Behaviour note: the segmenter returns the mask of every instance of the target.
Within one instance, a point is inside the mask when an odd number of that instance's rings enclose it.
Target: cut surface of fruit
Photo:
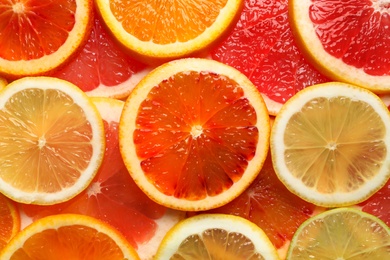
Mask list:
[[[80,47],[89,33],[93,14],[93,4],[91,0],[69,0],[65,1],[27,0],[18,0],[12,1],[4,0],[0,0],[0,73],[7,77],[14,78],[25,76],[39,75],[46,74],[60,66],[70,58]]]
[[[390,113],[385,105],[378,96],[366,89],[344,83],[331,82],[313,86],[303,90],[289,100],[276,117],[271,134],[271,151],[275,170],[278,176],[288,189],[306,200],[320,206],[330,207],[352,205],[361,202],[369,197],[385,185],[389,177],[390,157]]]
[[[269,154],[259,174],[250,186],[238,197],[229,203],[221,207],[201,213],[215,213],[230,214],[239,216],[249,220],[261,228],[266,234],[275,247],[277,248],[281,257],[286,253],[285,249],[292,238],[294,233],[302,223],[318,211],[316,206],[301,199],[290,192],[280,181],[277,177],[272,165],[272,161]]]
[[[117,45],[106,31],[101,24],[100,19],[96,18],[90,35],[83,49],[67,64],[60,70],[55,72],[52,76],[67,80],[76,85],[90,96],[110,97],[119,99],[127,97],[138,81],[149,71],[147,66],[135,60],[124,53]]]
[[[276,260],[280,259],[274,247],[262,229],[246,219],[236,216],[225,214],[204,214],[185,219],[174,226],[167,234],[164,238],[156,254],[156,260],[169,259],[186,259],[190,260],[201,259],[225,259],[229,260],[238,259],[257,259],[268,260],[272,259]]]
[[[105,260],[108,259],[117,260],[130,259],[140,259],[135,251],[123,236],[110,226],[94,218],[76,214],[60,214],[40,219],[32,223],[15,236],[0,254],[1,259],[67,259]]]
[[[5,89],[0,92],[0,158],[1,162],[0,175],[0,189],[2,193],[16,201],[20,202],[38,204],[52,204],[70,199],[82,191],[94,177],[102,161],[104,152],[104,128],[100,115],[85,93],[71,83],[59,79],[47,77],[25,77],[9,84]]]
[[[117,1],[107,0],[99,0],[95,2],[98,10],[105,23],[117,40],[124,46],[145,60],[151,60],[151,61],[172,59],[187,56],[196,52],[202,51],[221,37],[235,21],[239,14],[243,4],[244,0],[225,0],[203,1],[199,0],[183,1],[150,1],[146,2],[138,1],[129,1],[121,0]]]
[[[0,252],[4,247],[20,230],[21,225],[19,212],[15,205],[11,200],[4,196],[5,195],[0,194]]]
[[[284,103],[292,96],[300,90],[308,86],[319,83],[323,83],[330,80],[321,74],[311,65],[306,61],[297,46],[289,24],[288,15],[288,0],[259,0],[257,1],[246,1],[240,17],[236,25],[231,31],[227,38],[220,44],[211,50],[212,58],[234,67],[246,75],[256,86],[263,95],[270,114],[276,115]]]
[[[163,234],[184,215],[175,211],[167,211],[166,208],[150,200],[138,187],[131,178],[124,164],[119,151],[118,134],[119,121],[124,102],[109,98],[91,98],[101,115],[105,125],[106,141],[106,150],[102,164],[97,174],[88,187],[77,196],[66,202],[48,206],[26,205],[22,205],[25,214],[35,220],[53,214],[73,213],[87,215],[103,221],[111,225],[124,235],[131,245],[135,248],[142,259],[151,259],[155,252]]]
[[[190,58],[167,63],[150,72],[136,87],[127,100],[120,121],[120,149],[126,165],[135,181],[147,195],[159,203],[172,208],[191,211],[212,209],[227,203],[239,195],[254,179],[260,170],[267,155],[269,142],[269,116],[262,97],[253,85],[243,74],[231,67],[213,60]]]
[[[346,1],[340,0],[292,0],[290,4],[290,15],[292,26],[301,49],[317,68],[323,73],[334,80],[342,81],[361,86],[378,93],[390,91],[390,33],[388,29],[390,25],[390,10],[388,1],[372,0],[350,0]]]
[[[286,259],[290,260],[301,259],[350,259],[363,260],[367,259],[380,260],[389,258],[390,236],[390,230],[388,226],[379,219],[369,214],[356,209],[346,208],[339,208],[326,211],[315,216],[304,222],[297,231],[290,245],[289,251]]]
[[[0,90],[4,88],[8,83],[6,79],[1,77],[0,78]]]

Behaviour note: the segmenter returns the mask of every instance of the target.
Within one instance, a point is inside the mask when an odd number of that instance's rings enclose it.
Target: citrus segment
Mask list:
[[[342,83],[333,82],[316,85],[303,90],[288,101],[276,117],[271,134],[271,145],[272,157],[276,173],[281,180],[292,192],[313,203],[321,206],[330,207],[355,204],[363,201],[380,189],[386,182],[390,174],[389,170],[390,156],[389,150],[390,140],[390,114],[387,108],[378,96],[369,91],[359,87]]]
[[[311,218],[302,224],[294,236],[289,249],[288,254],[286,259],[290,260],[299,259],[354,259],[358,260],[369,259],[376,259],[378,260],[387,259],[389,255],[390,237],[390,231],[389,227],[377,218],[371,215],[355,209],[345,208],[340,208],[326,211]]]
[[[198,0],[184,1],[150,1],[146,2],[134,1],[124,1],[98,0],[96,4],[99,12],[106,25],[119,42],[138,56],[142,56],[143,60],[155,61],[171,59],[187,56],[196,52],[202,51],[222,36],[234,22],[236,18],[239,14],[244,1],[240,0],[228,0],[202,1]]]
[[[390,91],[390,58],[389,32],[390,20],[388,19],[390,10],[388,1],[357,0],[343,1],[327,0],[323,1],[301,0],[290,1],[290,19],[298,42],[302,50],[317,68],[332,79],[346,82],[364,87],[376,92]]]
[[[118,98],[126,98],[135,85],[148,71],[148,67],[127,55],[121,50],[102,26],[100,19],[96,18],[90,35],[83,49],[70,61],[61,69],[53,74],[53,76],[69,81],[76,85],[90,96],[96,96]]]
[[[52,204],[67,200],[81,192],[89,183],[95,175],[101,163],[104,150],[104,134],[103,125],[99,114],[95,107],[84,93],[72,84],[62,80],[46,77],[27,77],[11,82],[0,94],[0,157],[2,161],[0,171],[0,189],[2,193],[16,201],[27,203],[42,204]]]
[[[236,216],[221,214],[204,214],[185,219],[174,226],[167,234],[164,238],[157,252],[155,259],[246,259],[279,259],[275,249],[263,231],[257,226],[251,222],[243,218]]]
[[[223,205],[235,198],[252,182],[262,165],[268,152],[269,120],[268,113],[260,94],[246,77],[235,69],[216,61],[194,58],[178,60],[160,66],[147,75],[136,87],[127,100],[120,121],[120,146],[122,155],[131,175],[135,181],[148,196],[165,206],[183,210],[204,210]]]
[[[94,179],[87,188],[74,198],[66,202],[48,206],[26,205],[22,205],[25,214],[35,220],[46,216],[55,214],[72,213],[88,215],[108,223],[122,233],[129,242],[137,251],[142,259],[151,259],[157,249],[156,247],[159,243],[158,236],[163,237],[159,234],[164,233],[181,218],[183,214],[175,211],[167,211],[166,208],[157,204],[148,198],[138,187],[131,178],[124,164],[119,151],[118,134],[119,119],[125,102],[108,98],[91,98],[101,115],[105,126],[106,142],[106,148],[102,164],[97,174]]]
[[[14,203],[6,197],[0,193],[0,252],[4,247],[20,230],[20,225],[21,225],[19,212]]]
[[[0,254],[0,259],[85,259],[89,260],[118,259],[139,259],[137,253],[125,239],[114,229],[108,225],[91,217],[74,214],[60,214],[43,218],[29,225],[10,241],[10,242]]]
[[[57,68],[70,58],[79,48],[89,33],[91,21],[93,14],[93,5],[91,0],[46,1],[42,0],[34,1],[30,0],[24,1],[18,0],[12,1],[4,0],[0,0],[0,47],[0,73],[11,78],[32,75],[40,75],[45,74]]]
[[[306,61],[295,42],[289,22],[288,17],[288,0],[271,0],[267,1],[245,1],[244,7],[238,21],[227,37],[221,43],[211,50],[211,54],[212,58],[234,67],[246,75],[256,86],[263,95],[265,101],[270,114],[276,115],[284,103],[292,96],[300,90],[308,86],[319,83],[323,83],[330,80],[319,72],[310,64]]]

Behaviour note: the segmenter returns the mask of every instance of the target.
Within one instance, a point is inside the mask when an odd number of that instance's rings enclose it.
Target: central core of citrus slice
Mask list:
[[[374,9],[382,13],[389,13],[390,9],[390,1],[388,0],[372,0],[372,2]]]
[[[14,13],[19,14],[20,14],[24,13],[25,9],[24,5],[22,4],[24,3],[19,2],[15,3],[12,7],[14,8],[12,8]]]
[[[202,126],[198,125],[194,125],[191,129],[191,134],[194,139],[198,137],[202,134],[203,130]]]

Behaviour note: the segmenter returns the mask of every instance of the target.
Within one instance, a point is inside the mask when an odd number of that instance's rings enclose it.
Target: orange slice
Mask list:
[[[149,73],[135,88],[127,100],[120,121],[119,133],[121,153],[132,177],[145,193],[160,204],[176,209],[193,211],[214,208],[227,203],[236,197],[249,186],[260,170],[267,155],[269,140],[269,116],[264,102],[260,94],[254,86],[242,73],[231,67],[212,60],[189,58],[166,63]]]
[[[5,89],[0,92],[0,158],[2,167],[0,169],[0,191],[7,196],[18,202],[41,204],[51,204],[64,201],[73,197],[83,190],[94,177],[102,161],[105,147],[104,130],[100,115],[85,93],[69,82],[49,77],[25,77],[9,84]]]
[[[221,37],[230,27],[238,17],[244,2],[243,0],[225,0],[203,1],[199,0],[183,1],[130,1],[120,0],[116,1],[110,0],[96,0],[97,8],[106,25],[118,41],[121,44],[130,50],[135,55],[149,61],[158,61],[177,58],[200,52],[205,49]]]
[[[383,187],[390,176],[390,112],[379,97],[366,89],[344,83],[331,82],[312,86],[301,91],[286,103],[276,117],[271,134],[271,148],[273,164],[277,175],[289,190],[306,200],[320,206],[332,207],[352,205],[363,201]]]
[[[108,225],[91,217],[74,214],[60,214],[41,219],[31,224],[24,229],[10,241],[0,254],[0,259],[75,259],[96,260],[113,259],[111,260],[135,259],[139,259],[138,255],[128,242],[114,229]]]
[[[260,228],[251,222],[243,218],[237,216],[221,214],[205,214],[185,219],[173,227],[165,236],[156,254],[155,260],[172,259],[238,259],[279,260],[278,254],[266,235]]]
[[[0,193],[0,252],[4,247],[20,230],[21,223],[20,218],[19,212],[14,203],[6,197]]]
[[[49,1],[43,0],[16,0],[12,1],[4,0],[0,0],[0,73],[8,77],[13,78],[31,75],[39,75],[46,74],[50,71],[54,70],[68,60],[78,49],[85,40],[89,34],[93,12],[93,2],[88,0]]]
[[[390,91],[390,34],[388,29],[390,25],[388,1],[334,0],[293,0],[289,2],[290,8],[290,20],[298,42],[302,50],[315,66],[324,74],[334,80],[346,82],[364,87],[378,93]]]
[[[1,77],[0,78],[0,90],[4,88],[8,83],[7,80]]]

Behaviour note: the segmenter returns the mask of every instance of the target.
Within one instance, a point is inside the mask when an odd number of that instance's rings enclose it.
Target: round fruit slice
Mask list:
[[[117,46],[101,24],[100,19],[96,18],[90,35],[85,46],[74,58],[61,69],[53,74],[53,76],[69,81],[76,85],[90,96],[110,97],[119,99],[127,97],[133,88],[146,73],[150,71],[148,67],[127,55]]]
[[[295,234],[289,248],[286,260],[305,259],[351,259],[362,260],[367,259],[378,260],[387,259],[389,256],[390,230],[388,226],[376,217],[358,210],[349,208],[339,208],[324,212],[311,218],[302,224]]]
[[[94,177],[102,161],[105,147],[104,128],[100,115],[85,93],[71,83],[54,78],[46,77],[25,77],[9,84],[0,94],[0,158],[1,162],[0,173],[0,191],[7,196],[18,202],[41,204],[52,204],[70,199],[82,191]]]
[[[84,259],[88,260],[97,259],[110,259],[114,260],[133,259],[139,259],[137,253],[126,240],[114,229],[108,225],[91,217],[74,214],[58,214],[60,215],[49,216],[36,221],[29,225],[10,241],[0,254],[0,259],[59,259]]]
[[[310,64],[305,60],[296,43],[288,20],[288,0],[265,0],[260,1],[246,1],[240,17],[236,25],[222,43],[211,50],[211,58],[234,67],[246,75],[256,86],[263,95],[265,101],[270,114],[275,115],[278,113],[282,105],[297,92],[306,87],[314,84],[323,83],[330,80],[319,72]]]
[[[204,210],[220,206],[227,203],[236,197],[249,186],[260,170],[267,155],[269,142],[269,116],[262,97],[253,85],[243,74],[229,66],[212,60],[191,58],[178,60],[160,66],[147,75],[136,87],[127,100],[120,120],[120,146],[122,155],[132,177],[142,190],[154,200],[168,207],[191,211]]]
[[[74,54],[85,40],[89,34],[93,12],[93,2],[88,0],[49,1],[43,0],[34,1],[32,0],[18,0],[12,1],[4,0],[0,0],[0,73],[11,78],[26,76],[46,74],[60,66]]]
[[[200,0],[182,1],[129,1],[121,0],[117,1],[109,0],[98,0],[96,3],[101,16],[109,29],[118,41],[137,56],[152,62],[161,61],[187,56],[204,50],[223,35],[235,21],[238,17],[244,2],[243,0],[237,0],[205,1]]]
[[[197,216],[188,218],[175,225],[167,234],[164,238],[158,250],[155,258],[156,260],[165,259],[260,259],[269,260],[273,259],[278,260],[278,255],[274,247],[264,232],[257,226],[251,222],[243,218],[237,216],[221,214],[203,214]]]
[[[118,100],[107,98],[91,98],[99,111],[104,121],[106,137],[106,149],[103,162],[97,174],[88,187],[77,196],[66,202],[48,206],[29,205],[23,204],[22,207],[25,214],[35,220],[50,215],[62,213],[73,213],[87,215],[94,217],[111,225],[124,235],[129,242],[137,251],[139,256],[143,259],[152,259],[163,236],[171,227],[184,217],[184,213],[172,210],[168,210],[164,207],[150,200],[138,187],[134,182],[125,167],[119,151],[118,134],[118,125],[124,102]]]
[[[292,0],[290,4],[290,15],[292,26],[301,49],[320,71],[332,79],[346,82],[364,87],[378,93],[390,90],[390,33],[388,29],[390,25],[389,14],[389,1],[359,0],[351,0],[347,1],[339,0]]]
[[[20,218],[19,212],[14,203],[6,197],[0,193],[0,252],[4,247],[20,230],[21,223]]]
[[[303,90],[289,100],[276,117],[271,134],[271,151],[275,170],[279,178],[292,192],[317,205],[331,207],[356,204],[366,199],[382,187],[390,176],[390,113],[379,97],[366,89],[343,83],[331,82],[313,86]]]
[[[0,90],[4,88],[8,83],[7,80],[1,77],[0,78]]]

